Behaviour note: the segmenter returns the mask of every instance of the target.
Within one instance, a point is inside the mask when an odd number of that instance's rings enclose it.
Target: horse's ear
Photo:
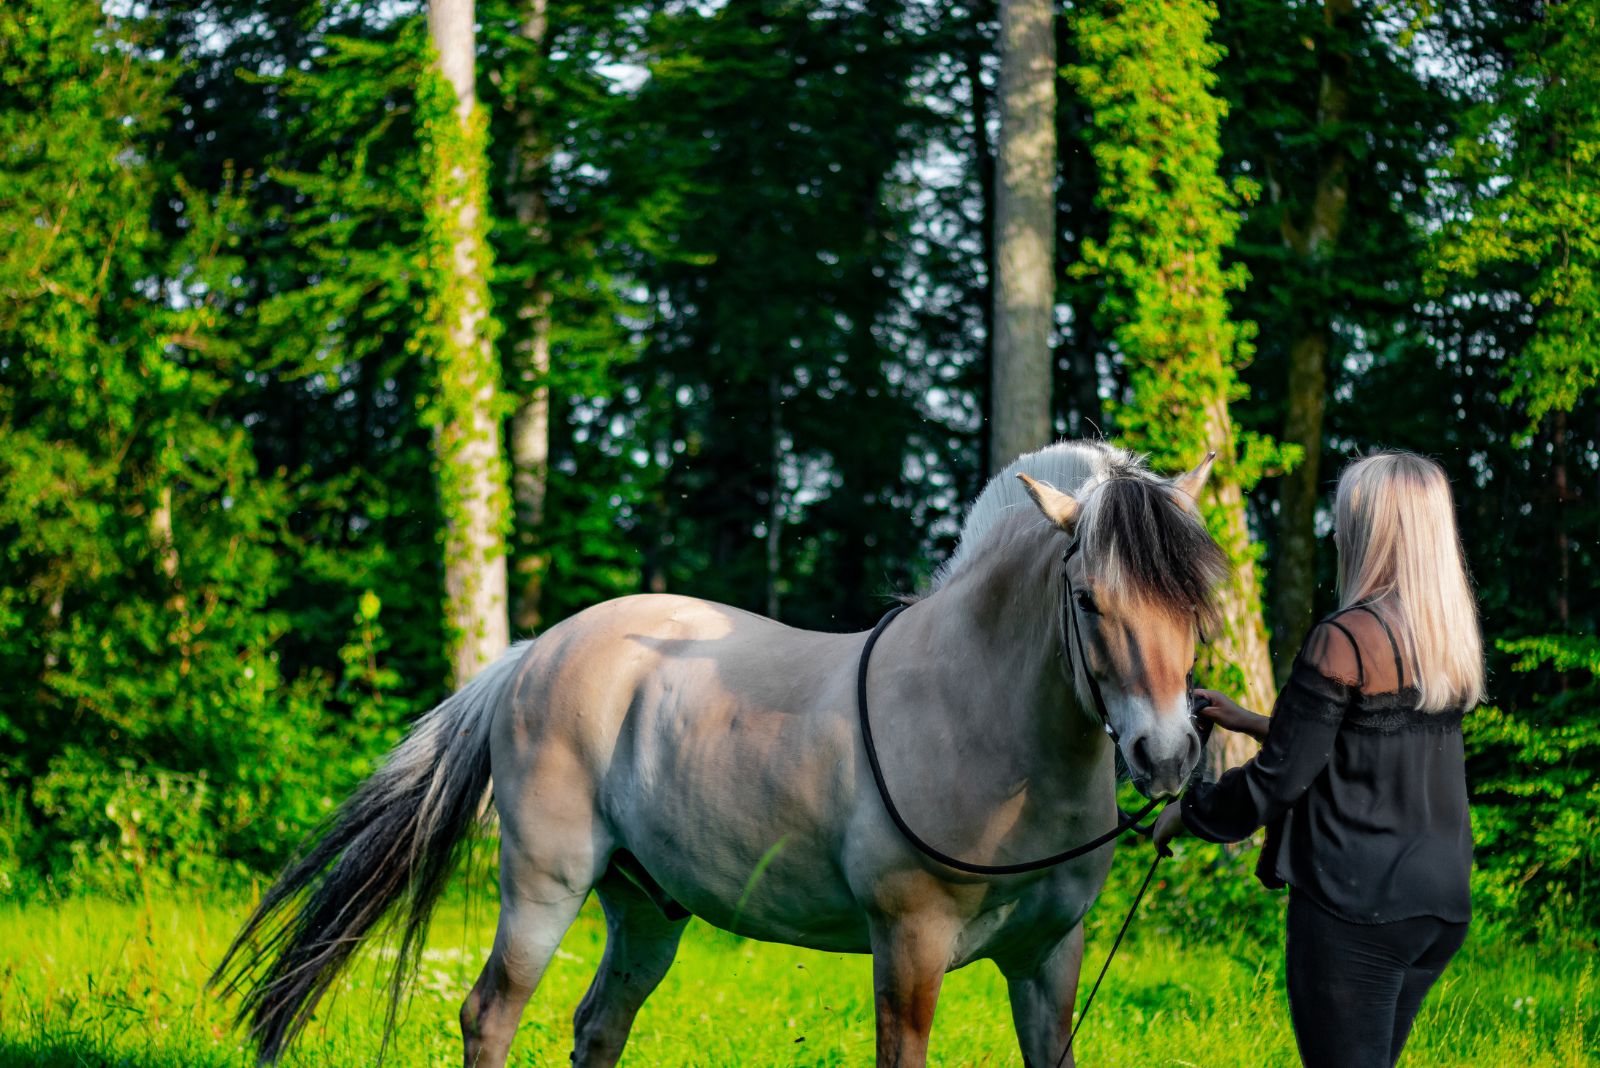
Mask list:
[[[1075,526],[1080,508],[1077,499],[1047,483],[1038,481],[1023,473],[1018,473],[1017,477],[1024,485],[1028,493],[1045,517],[1061,530],[1071,534]]]
[[[1173,485],[1193,499],[1197,501],[1211,471],[1216,455],[1215,450],[1207,454],[1195,468],[1175,479]]]

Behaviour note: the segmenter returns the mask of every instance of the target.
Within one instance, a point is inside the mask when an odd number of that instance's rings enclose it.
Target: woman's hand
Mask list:
[[[1153,827],[1151,837],[1158,854],[1164,857],[1172,855],[1168,843],[1185,829],[1181,817],[1181,808],[1179,802],[1171,802],[1166,805],[1158,816]]]
[[[1224,728],[1254,737],[1259,741],[1265,739],[1269,723],[1268,718],[1258,715],[1243,708],[1230,698],[1218,691],[1198,688],[1193,691],[1195,696],[1204,699],[1205,704],[1198,709],[1199,714],[1205,716]]]

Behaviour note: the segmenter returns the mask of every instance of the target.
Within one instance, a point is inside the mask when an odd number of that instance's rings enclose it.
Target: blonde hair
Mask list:
[[[1450,486],[1444,471],[1435,461],[1409,452],[1385,450],[1346,466],[1337,485],[1335,511],[1341,609],[1364,602],[1381,608],[1410,655],[1421,708],[1430,711],[1476,706],[1484,697],[1484,670],[1476,604],[1469,582],[1455,520]]]

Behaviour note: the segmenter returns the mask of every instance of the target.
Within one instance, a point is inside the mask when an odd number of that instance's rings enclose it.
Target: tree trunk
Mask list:
[[[1050,440],[1052,357],[1050,338],[1054,305],[1054,192],[1056,168],[1055,61],[1054,5],[1044,0],[1000,0],[1000,122],[995,222],[994,327],[989,461],[994,473],[1022,453],[1045,446]]]
[[[1311,625],[1315,592],[1317,538],[1315,528],[1316,507],[1321,495],[1321,458],[1327,390],[1327,359],[1332,346],[1332,314],[1326,305],[1302,309],[1300,331],[1290,344],[1287,374],[1287,406],[1282,441],[1301,447],[1303,458],[1281,481],[1274,601],[1274,657],[1279,680],[1286,677],[1295,652]],[[1348,112],[1351,60],[1347,38],[1353,18],[1353,0],[1327,0],[1323,8],[1329,46],[1323,50],[1316,122],[1324,137],[1335,139],[1324,150],[1308,218],[1299,224],[1285,214],[1282,226],[1284,241],[1308,274],[1325,276],[1344,222],[1349,191],[1348,158],[1338,139]]]
[[[1321,457],[1326,395],[1326,363],[1330,339],[1330,329],[1326,323],[1308,326],[1290,345],[1288,356],[1286,409],[1282,440],[1300,446],[1304,453],[1299,463],[1281,478],[1278,523],[1278,550],[1274,565],[1274,615],[1273,656],[1276,676],[1281,683],[1286,677],[1296,651],[1310,628],[1315,594],[1317,540],[1314,521],[1321,488]]]
[[[549,454],[551,292],[547,275],[540,270],[531,277],[515,316],[526,334],[518,339],[512,352],[516,406],[510,422],[510,449],[515,516],[516,546],[512,619],[517,632],[531,635],[542,623],[540,606],[543,584],[549,565],[549,553],[543,549],[542,529],[545,515]],[[512,199],[515,216],[531,245],[546,245],[549,240],[549,217],[543,182],[550,149],[539,125],[540,111],[536,81],[529,99],[516,102],[521,115],[519,142],[512,155]],[[546,0],[529,0],[520,33],[541,53],[547,30]]]
[[[784,445],[781,415],[782,393],[778,372],[775,367],[769,373],[768,390],[769,412],[769,438],[768,509],[765,544],[765,615],[776,620],[780,609],[781,537],[785,518],[783,469]]]
[[[489,252],[486,239],[485,128],[474,94],[475,33],[473,0],[432,0],[427,17],[441,76],[453,94],[453,123],[432,132],[429,214],[435,262],[438,387],[435,442],[444,530],[446,625],[455,685],[461,685],[501,654],[508,645],[507,582],[504,536],[507,504],[497,405],[498,376],[489,333]]]
[[[149,515],[149,533],[156,556],[157,567],[169,590],[166,606],[174,619],[174,631],[169,637],[170,643],[180,652],[179,676],[187,676],[191,671],[194,633],[180,577],[180,559],[173,523],[173,489],[169,483],[163,482],[158,485],[155,503]]]
[[[979,225],[983,271],[983,288],[980,294],[983,347],[980,354],[983,377],[978,391],[981,422],[979,467],[984,477],[995,469],[992,459],[993,387],[995,339],[995,239],[996,165],[988,127],[991,93],[982,78],[983,41],[976,25],[972,28],[972,41],[966,57],[966,73],[971,97],[975,166],[980,195],[980,213]]]

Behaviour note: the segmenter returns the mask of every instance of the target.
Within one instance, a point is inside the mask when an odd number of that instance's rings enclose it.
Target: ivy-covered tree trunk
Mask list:
[[[1085,240],[1079,274],[1100,279],[1105,289],[1099,315],[1128,371],[1129,399],[1110,407],[1122,444],[1149,454],[1157,469],[1185,470],[1214,449],[1218,461],[1200,505],[1209,527],[1233,563],[1232,579],[1222,594],[1224,628],[1202,649],[1201,678],[1251,708],[1267,710],[1274,694],[1255,547],[1249,543],[1243,494],[1277,453],[1271,442],[1235,429],[1228,403],[1242,394],[1236,373],[1250,354],[1249,328],[1231,321],[1227,293],[1243,284],[1242,270],[1223,267],[1222,255],[1238,228],[1237,195],[1220,177],[1218,129],[1226,107],[1212,91],[1219,52],[1208,37],[1215,10],[1206,0],[1179,0],[1161,5],[1127,5],[1112,0],[1076,12],[1079,61],[1068,73],[1093,113],[1089,140],[1100,172],[1099,204],[1109,216],[1104,241]],[[1208,755],[1214,769],[1242,762],[1255,748],[1247,738],[1218,730]]]
[[[433,418],[439,489],[444,519],[446,619],[455,684],[462,685],[508,646],[506,543],[507,498],[500,432],[499,382],[489,313],[486,172],[486,125],[476,102],[474,0],[432,0],[427,16],[440,76],[434,93],[427,131],[429,249],[434,283],[431,342],[438,375]]]
[[[1280,679],[1286,677],[1295,650],[1311,625],[1316,577],[1316,507],[1321,494],[1321,459],[1327,391],[1327,363],[1333,340],[1332,312],[1325,302],[1315,301],[1297,310],[1297,333],[1288,346],[1286,408],[1282,440],[1301,448],[1301,460],[1282,476],[1274,580],[1274,657]],[[1286,211],[1280,224],[1285,245],[1310,276],[1326,273],[1343,228],[1349,194],[1348,160],[1341,127],[1349,111],[1351,57],[1347,40],[1354,20],[1353,0],[1327,0],[1323,6],[1325,37],[1320,58],[1320,80],[1317,98],[1317,122],[1324,144],[1306,219],[1296,220]]]
[[[1051,439],[1050,410],[1052,357],[1050,337],[1054,305],[1054,185],[1056,170],[1054,5],[1046,0],[1000,0],[1000,77],[998,91],[1000,121],[994,228],[995,261],[989,461],[992,474],[1022,453],[1042,447]]]
[[[1244,495],[1248,484],[1259,477],[1259,468],[1241,458],[1225,394],[1219,392],[1207,403],[1206,432],[1208,441],[1216,443],[1219,461],[1201,501],[1209,528],[1234,563],[1231,580],[1220,596],[1222,631],[1205,637],[1198,674],[1208,684],[1225,688],[1245,707],[1267,713],[1275,702],[1276,692],[1264,613],[1263,588],[1258,549],[1250,540],[1246,519]],[[1245,735],[1217,729],[1208,748],[1208,760],[1213,773],[1238,765],[1252,757],[1257,745]],[[1174,470],[1185,469],[1184,460],[1169,465]]]
[[[542,623],[540,601],[550,556],[540,543],[544,522],[550,446],[548,377],[550,372],[552,295],[546,271],[535,269],[530,274],[517,316],[521,333],[514,347],[512,368],[515,405],[509,428],[516,530],[512,622],[520,633],[534,633]],[[543,65],[535,66],[535,80],[525,87],[524,99],[516,102],[520,112],[521,138],[513,153],[512,198],[516,221],[528,243],[539,247],[549,242],[549,210],[543,186],[550,148],[542,132],[537,77]],[[519,32],[541,54],[548,26],[547,0],[528,0]]]

